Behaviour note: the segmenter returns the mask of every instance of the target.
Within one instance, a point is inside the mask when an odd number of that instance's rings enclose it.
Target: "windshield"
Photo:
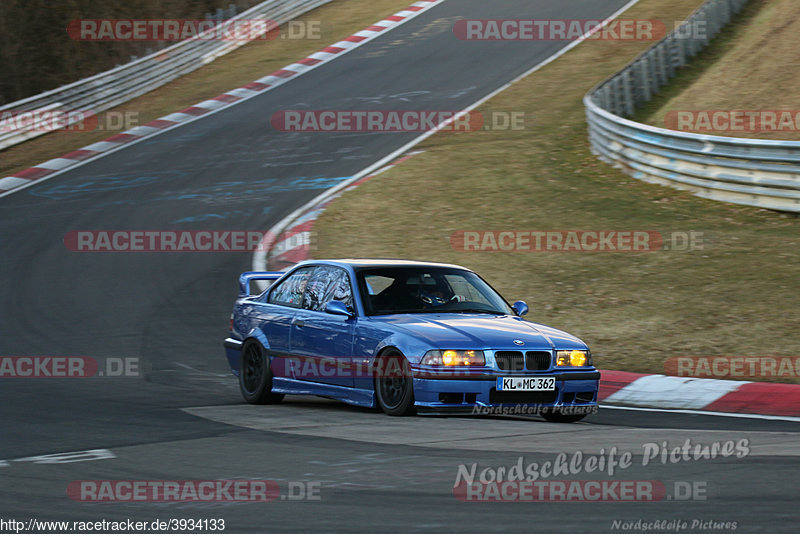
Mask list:
[[[485,313],[501,315],[513,314],[512,310],[501,296],[477,275],[469,271],[459,269],[442,267],[386,267],[358,270],[357,275],[364,305],[367,315],[382,315],[400,313]]]

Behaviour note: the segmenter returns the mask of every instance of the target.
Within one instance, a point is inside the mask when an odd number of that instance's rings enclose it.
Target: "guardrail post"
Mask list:
[[[625,96],[624,82],[622,73],[616,77],[615,81],[614,106],[615,114],[623,115],[625,112],[624,100]]]
[[[706,47],[710,41],[708,28],[711,26],[710,22],[713,16],[713,6],[706,10],[700,22],[704,22],[706,30],[705,32],[697,32],[699,35],[695,35],[696,39],[696,53],[698,53]]]
[[[734,4],[734,0],[724,0],[721,2],[719,2],[719,6],[721,13],[723,24],[726,24],[732,19],[734,10],[738,11],[733,4]]]
[[[601,104],[604,109],[608,109],[612,107],[612,100],[610,94],[611,89],[609,84],[607,84],[600,90],[601,96]]]
[[[663,43],[665,50],[665,61],[667,76],[665,83],[675,75],[676,68],[675,65],[676,61],[677,47],[674,36],[670,35]]]
[[[726,24],[724,13],[724,3],[718,3],[715,7],[713,18],[708,25],[714,29],[710,32],[706,32],[707,38],[707,44],[720,33]]]
[[[640,65],[641,85],[642,93],[641,97],[644,101],[648,101],[652,98],[652,94],[649,77],[650,77],[650,66],[651,62],[647,55],[641,58]]]
[[[675,51],[676,51],[676,67],[682,67],[686,65],[687,59],[686,47],[687,47],[685,38],[680,37],[676,37],[675,42],[677,46]]]
[[[658,51],[658,64],[657,68],[658,74],[658,87],[659,89],[668,83],[670,76],[670,71],[668,57],[669,59],[669,43],[665,42],[659,45],[657,49]]]
[[[687,48],[687,64],[689,59],[695,56],[697,52],[697,40],[694,34],[694,29],[693,24],[687,24],[688,35],[686,40],[688,45]],[[701,18],[699,15],[697,21]],[[702,7],[700,12],[702,13]]]
[[[632,83],[631,68],[626,68],[622,75],[623,87],[623,101],[624,111],[626,116],[631,116],[635,113],[634,97],[632,87]]]

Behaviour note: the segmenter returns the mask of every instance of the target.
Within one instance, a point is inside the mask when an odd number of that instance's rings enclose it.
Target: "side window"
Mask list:
[[[269,293],[268,302],[272,304],[284,305],[298,308],[302,306],[309,281],[313,273],[314,267],[310,267],[297,270],[290,277],[283,281]]]
[[[343,302],[349,309],[353,310],[353,300],[350,282],[347,272],[341,268],[330,266],[317,266],[308,283],[308,289],[303,304],[303,308],[316,311],[323,311],[328,302],[335,300]]]

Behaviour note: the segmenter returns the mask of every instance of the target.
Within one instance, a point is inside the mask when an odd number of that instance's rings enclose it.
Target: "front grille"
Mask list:
[[[493,404],[550,404],[555,403],[558,394],[557,390],[549,391],[534,391],[530,392],[518,391],[497,391],[495,387],[490,390],[490,402]]]
[[[499,351],[495,353],[495,359],[499,368],[506,371],[520,371],[524,369],[524,361],[523,354],[518,351]]]
[[[500,370],[507,371],[520,371],[524,370],[533,371],[545,371],[551,368],[552,353],[548,351],[527,351],[523,357],[523,352],[517,351],[497,351],[495,354],[495,359]]]
[[[528,351],[526,354],[526,368],[530,371],[545,371],[549,369],[551,365],[552,355],[550,351]]]

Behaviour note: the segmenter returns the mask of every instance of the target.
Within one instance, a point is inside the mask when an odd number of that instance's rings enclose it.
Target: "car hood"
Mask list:
[[[514,316],[490,316],[483,314],[406,314],[380,317],[380,320],[390,323],[396,328],[425,341],[434,348],[449,349],[535,350],[586,348],[586,344],[578,338],[565,332],[543,325],[526,321]]]

